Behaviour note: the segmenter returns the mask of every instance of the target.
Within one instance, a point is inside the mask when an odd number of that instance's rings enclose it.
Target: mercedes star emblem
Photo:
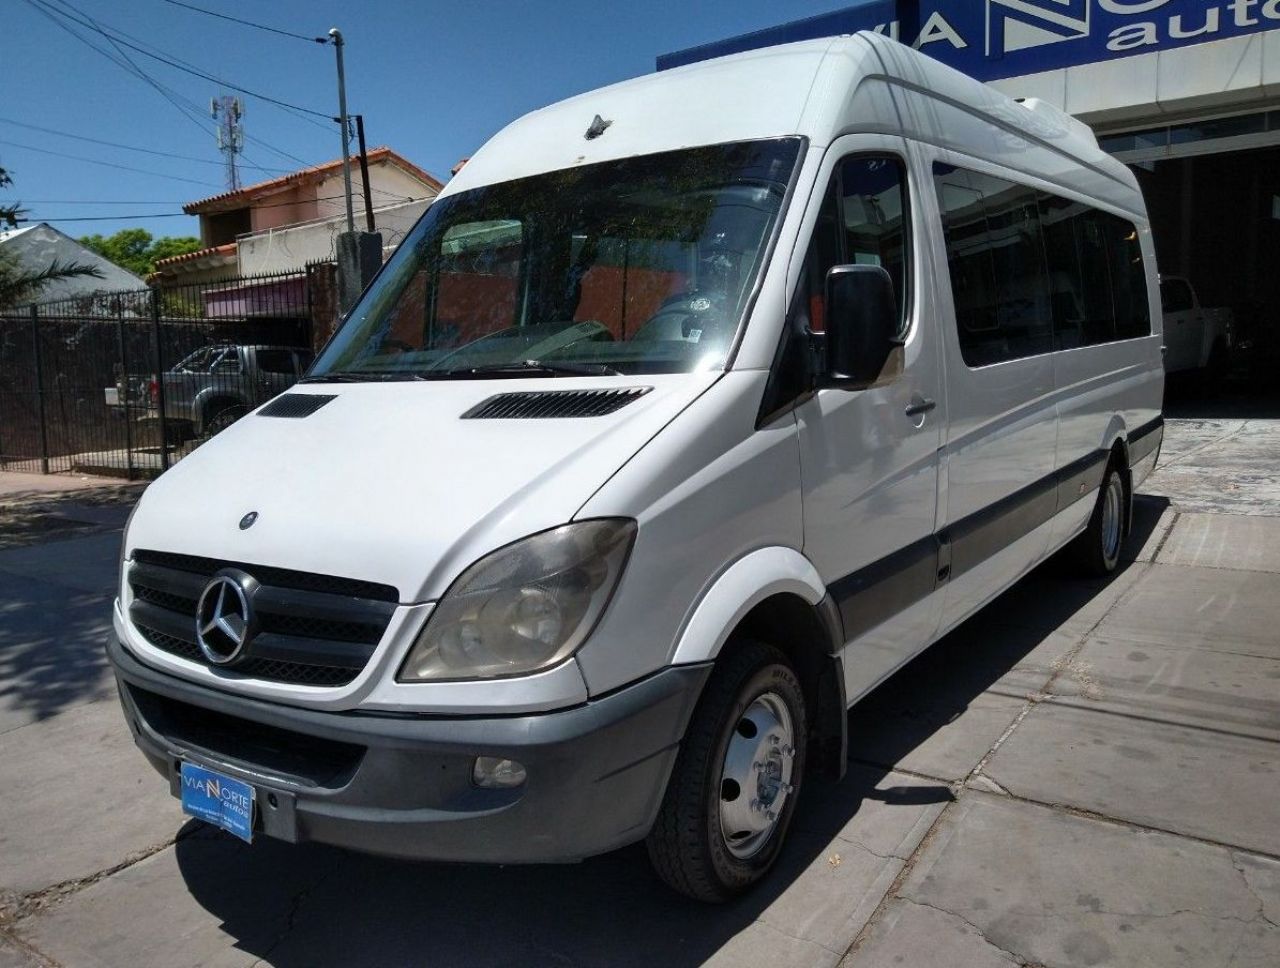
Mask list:
[[[196,637],[199,648],[209,662],[221,666],[229,665],[241,657],[256,631],[256,626],[252,606],[252,597],[256,584],[251,576],[231,569],[225,569],[215,575],[205,587],[198,602],[196,617]]]

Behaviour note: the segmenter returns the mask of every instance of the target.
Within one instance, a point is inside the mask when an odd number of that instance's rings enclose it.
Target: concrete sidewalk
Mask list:
[[[888,682],[850,714],[850,773],[840,785],[810,783],[797,813],[792,842],[764,889],[734,904],[712,908],[681,900],[655,882],[640,847],[563,868],[491,868],[397,863],[315,846],[241,842],[186,820],[132,745],[102,659],[119,537],[105,521],[95,532],[0,552],[0,968],[36,965],[637,965],[1054,966],[1280,966],[1280,495],[1270,496],[1262,468],[1280,466],[1280,421],[1171,422],[1164,466],[1149,482],[1124,570],[1108,582],[1082,582],[1043,567]],[[1241,484],[1216,499],[1204,478]]]

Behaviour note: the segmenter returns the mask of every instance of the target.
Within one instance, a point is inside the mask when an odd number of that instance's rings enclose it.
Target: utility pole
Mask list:
[[[335,47],[339,98],[339,116],[337,120],[341,128],[342,148],[342,165],[345,201],[346,230],[336,237],[337,277],[340,310],[345,313],[353,306],[362,291],[379,269],[382,257],[381,236],[374,232],[359,232],[355,230],[351,175],[350,144],[351,136],[345,89],[344,40],[340,31],[335,27],[328,32]],[[370,194],[366,175],[365,187],[366,203]]]
[[[349,133],[345,86],[344,58],[343,51],[345,46],[343,36],[337,27],[330,29],[329,35],[335,45],[339,103],[339,122],[341,134],[346,220],[346,232],[355,232],[349,149]]]
[[[362,184],[365,204],[366,228],[370,234],[376,231],[375,221],[372,207],[371,190],[367,152],[362,114],[355,115]]]
[[[211,115],[215,120],[221,117],[217,133],[217,141],[219,149],[226,157],[226,182],[229,191],[236,191],[241,187],[236,162],[236,155],[242,152],[244,144],[242,127],[240,121],[243,115],[243,103],[239,97],[221,95],[211,100]]]

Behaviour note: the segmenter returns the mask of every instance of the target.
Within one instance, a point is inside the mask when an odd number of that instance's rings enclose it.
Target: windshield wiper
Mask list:
[[[442,376],[458,377],[469,376],[512,376],[535,375],[558,376],[619,376],[623,374],[618,370],[603,364],[595,363],[525,360],[496,364],[492,364],[439,371]]]

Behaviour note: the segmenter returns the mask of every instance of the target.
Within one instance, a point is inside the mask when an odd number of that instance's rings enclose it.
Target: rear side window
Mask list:
[[[977,367],[1048,352],[1052,347],[1052,311],[1036,191],[998,178],[943,165],[935,165],[935,176],[943,219],[962,355],[967,365]]]
[[[1111,289],[1115,310],[1116,338],[1120,340],[1149,336],[1151,332],[1150,308],[1147,291],[1146,277],[1137,229],[1132,223],[1113,214],[1098,212],[1099,223],[1106,243]]]
[[[942,217],[962,356],[968,366],[978,367],[1039,354],[1149,335],[1151,330],[1145,275],[1137,228],[1127,220],[1074,201],[998,178],[938,163],[933,168]]]

